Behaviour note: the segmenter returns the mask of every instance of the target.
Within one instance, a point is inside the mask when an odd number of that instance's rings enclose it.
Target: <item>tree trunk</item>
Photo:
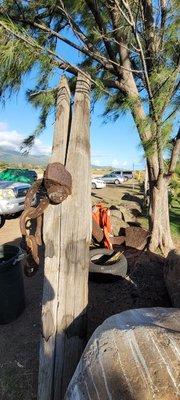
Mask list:
[[[160,160],[158,156],[158,143],[155,139],[153,153],[150,157],[147,157],[147,163],[149,179],[149,190],[150,194],[149,209],[149,226],[151,235],[150,246],[150,251],[156,251],[159,246],[162,252],[166,255],[170,249],[175,249],[171,237],[169,216],[168,193],[168,185],[169,181],[167,177],[162,177],[162,166],[160,166],[160,161],[163,165],[163,159]],[[141,99],[140,99],[136,84],[133,77],[132,73],[123,70],[123,80],[120,81],[121,85],[123,84],[124,91],[131,100],[132,104],[131,112],[139,134],[140,139],[146,152],[147,143],[153,139],[154,131],[154,126],[150,125],[147,119]],[[123,63],[123,66],[130,67]],[[157,126],[155,126],[155,127],[157,131]],[[126,58],[128,59],[127,53]]]
[[[173,242],[171,236],[169,216],[168,191],[168,182],[167,177],[161,177],[154,186],[150,180],[150,217],[149,222],[151,235],[150,246],[149,245],[150,250],[154,252],[159,247],[163,254],[167,256],[168,252],[174,248]]]
[[[173,242],[171,236],[169,216],[168,191],[168,187],[169,179],[167,176],[161,176],[160,171],[161,169],[159,164],[158,151],[157,147],[155,144],[153,154],[147,158],[147,162],[149,181],[149,227],[151,235],[150,244],[149,249],[154,252],[159,248],[165,256],[170,250],[174,249]],[[143,124],[143,120],[145,125],[146,118],[141,102],[137,101],[133,108],[132,114],[138,130],[140,138],[145,148],[148,140],[152,140],[152,134],[150,126],[144,130]]]

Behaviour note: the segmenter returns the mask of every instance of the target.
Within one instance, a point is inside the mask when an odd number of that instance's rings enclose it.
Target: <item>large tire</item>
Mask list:
[[[4,215],[0,215],[0,229],[5,223],[5,219]]]
[[[118,179],[117,179],[114,181],[115,185],[121,184],[120,183]]]
[[[115,250],[111,250],[103,248],[99,248],[91,250],[90,251],[90,256],[89,271],[90,273],[107,274],[118,276],[125,277],[127,273],[127,261],[123,253],[120,257],[119,261],[118,261],[113,264],[107,265],[101,256],[105,255],[109,256],[113,255],[114,251]],[[99,256],[100,260],[98,263],[93,262],[92,258],[96,256]]]
[[[97,188],[95,183],[92,183],[91,187],[93,188],[91,189],[96,189]]]

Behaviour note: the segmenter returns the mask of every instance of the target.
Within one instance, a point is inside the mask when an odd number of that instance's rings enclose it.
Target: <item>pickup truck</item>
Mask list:
[[[16,182],[8,181],[0,181],[0,228],[4,225],[7,214],[8,215],[16,214],[24,209],[24,205],[25,197],[27,192],[31,186],[31,184],[27,183]]]

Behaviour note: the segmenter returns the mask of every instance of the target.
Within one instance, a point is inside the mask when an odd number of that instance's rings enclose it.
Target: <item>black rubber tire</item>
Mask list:
[[[120,184],[119,180],[117,178],[114,182],[115,186],[116,185]]]
[[[89,266],[89,271],[90,273],[107,274],[118,276],[125,277],[127,273],[127,267],[128,267],[126,258],[123,254],[120,256],[120,260],[110,265],[103,264],[103,260],[101,265],[99,261],[99,263],[93,263],[92,258],[97,255],[107,255],[111,256],[114,252],[114,250],[111,250],[103,248],[98,248],[96,249],[90,250],[90,256],[89,254],[90,259]]]
[[[0,228],[4,226],[3,225],[5,224],[5,219],[4,215],[0,215]]]
[[[6,219],[9,220],[19,218],[23,211],[19,211],[18,213],[10,214],[6,215]]]
[[[91,189],[96,189],[97,188],[95,183],[92,183],[91,187],[93,188]]]

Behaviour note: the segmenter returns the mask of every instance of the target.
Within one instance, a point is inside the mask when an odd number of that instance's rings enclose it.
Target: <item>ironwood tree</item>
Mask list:
[[[91,75],[94,101],[103,97],[105,106],[104,117],[118,118],[124,112],[128,110],[132,113],[147,160],[150,198],[149,223],[151,234],[150,249],[154,251],[158,246],[166,254],[173,246],[170,230],[168,200],[168,187],[177,162],[180,146],[180,130],[176,135],[172,135],[173,122],[178,110],[178,104],[179,82],[178,78],[180,62],[178,36],[178,1],[161,0],[157,1],[147,0],[30,0],[0,0],[0,88],[2,101],[6,101],[7,96],[20,88],[29,72],[33,69],[37,76],[35,87],[27,92],[27,98],[36,107],[40,107],[40,122],[35,132],[25,141],[25,145],[31,145],[35,136],[44,129],[48,114],[55,105],[57,88],[52,85],[54,75],[63,70],[68,73],[73,87],[74,77],[80,70]],[[63,57],[62,42],[71,47],[72,53],[82,54],[79,64],[74,65]],[[168,167],[164,160],[164,153],[167,146],[172,150]]]

